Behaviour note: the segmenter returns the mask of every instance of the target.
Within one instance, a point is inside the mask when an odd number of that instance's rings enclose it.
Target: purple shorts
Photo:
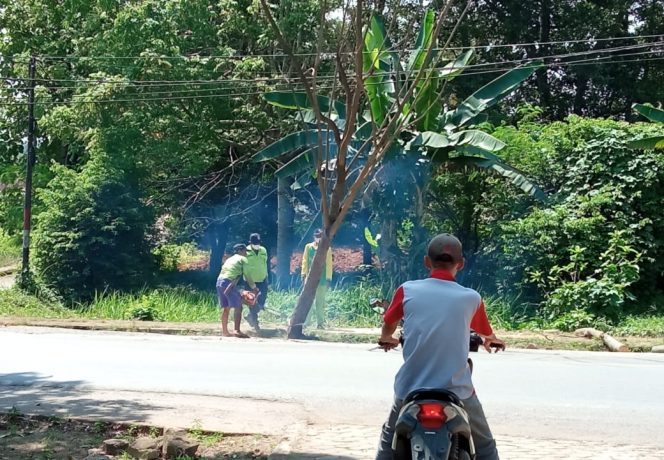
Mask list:
[[[224,292],[231,283],[232,285],[232,280],[226,279],[218,279],[216,284],[216,288],[218,296],[219,303],[221,308],[242,308],[242,302],[239,291],[236,287],[232,288],[226,295]]]

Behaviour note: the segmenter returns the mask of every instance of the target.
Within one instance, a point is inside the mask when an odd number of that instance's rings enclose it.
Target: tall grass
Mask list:
[[[610,332],[616,335],[627,335],[647,337],[657,337],[664,338],[664,316],[628,316],[623,319],[620,324],[611,330]]]
[[[0,290],[0,316],[12,316],[42,318],[54,318],[59,319],[74,318],[78,316],[75,311],[66,308],[59,304],[44,302],[33,295],[25,293],[16,288],[10,288],[12,289]]]
[[[381,323],[381,316],[373,311],[369,303],[372,298],[379,298],[381,294],[380,288],[376,285],[365,283],[360,283],[341,289],[329,289],[325,300],[327,305],[326,313],[329,325],[343,327],[378,327]],[[262,317],[268,322],[283,323],[287,322],[294,309],[299,295],[299,291],[271,291],[268,296],[266,304],[266,310]],[[314,315],[313,310],[309,315]]]
[[[21,250],[20,244],[17,240],[6,235],[0,229],[0,268],[7,266],[16,264],[20,260]]]
[[[216,296],[212,291],[203,291],[187,287],[167,287],[155,289],[145,289],[136,293],[123,293],[115,292],[98,294],[88,306],[79,306],[81,317],[99,319],[132,319],[139,310],[152,312],[155,319],[173,322],[209,322],[218,321],[219,311]]]
[[[518,297],[502,297],[494,295],[490,295],[483,298],[488,316],[493,327],[497,329],[508,330],[516,330],[528,328],[538,327],[541,320],[534,316],[530,305],[520,302]]]
[[[202,290],[190,287],[163,287],[156,289],[146,289],[136,293],[123,293],[113,292],[100,294],[88,305],[80,305],[78,309],[80,316],[85,318],[104,319],[130,319],[136,317],[136,312],[151,312],[155,319],[173,322],[214,322],[219,320],[219,309],[216,294],[213,290]],[[327,297],[327,315],[330,326],[376,327],[380,325],[381,317],[371,309],[369,302],[371,298],[379,296],[379,290],[376,286],[361,284],[348,288],[329,290]],[[262,320],[270,323],[285,324],[291,315],[299,295],[298,291],[269,291],[265,312],[261,314]]]

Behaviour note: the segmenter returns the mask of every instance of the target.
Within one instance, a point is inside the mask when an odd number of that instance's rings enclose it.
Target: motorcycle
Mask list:
[[[462,401],[452,392],[444,389],[420,389],[411,393],[405,398],[396,423],[392,447],[395,460],[471,460],[475,458],[475,452],[468,415],[464,409]],[[469,351],[477,352],[483,341],[479,335],[471,330]],[[378,346],[386,350],[394,348],[394,344],[379,342]],[[379,305],[386,308],[385,301],[372,301],[372,306]],[[469,357],[468,362],[471,373],[473,369],[473,362]],[[403,347],[404,339],[401,333],[399,341]],[[503,348],[497,344],[490,344],[495,348]]]

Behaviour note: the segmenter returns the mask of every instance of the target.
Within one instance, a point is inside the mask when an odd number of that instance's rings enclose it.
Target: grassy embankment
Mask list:
[[[218,322],[218,307],[215,293],[211,287],[177,286],[166,285],[156,288],[146,289],[133,293],[101,293],[89,304],[66,307],[59,303],[42,301],[34,296],[23,293],[15,289],[0,291],[0,316],[16,316],[38,318],[65,318],[119,320],[136,319],[172,322]],[[379,289],[375,285],[361,283],[352,287],[330,290],[328,296],[328,313],[330,326],[361,328],[380,326],[381,317],[369,306],[369,299],[380,295]],[[542,331],[554,329],[554,323],[538,317],[533,317],[526,314],[527,309],[516,301],[490,297],[486,300],[488,312],[493,325],[499,330],[520,332],[529,331]],[[664,316],[627,316],[619,324],[609,327],[609,332],[621,336],[664,337]],[[286,325],[299,294],[295,291],[283,292],[271,291],[268,298],[267,309],[262,316],[264,324]]]

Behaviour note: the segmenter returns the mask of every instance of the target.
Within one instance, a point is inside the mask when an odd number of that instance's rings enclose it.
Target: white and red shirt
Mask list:
[[[403,331],[404,341],[403,351],[404,363],[396,375],[394,389],[396,399],[403,399],[413,390],[440,388],[454,392],[460,399],[468,399],[474,392],[470,370],[467,363],[471,328],[484,337],[493,334],[481,297],[475,290],[458,285],[450,272],[443,270],[433,270],[427,279],[406,282],[397,289],[391,303],[384,316],[385,323],[392,324],[404,319]]]

